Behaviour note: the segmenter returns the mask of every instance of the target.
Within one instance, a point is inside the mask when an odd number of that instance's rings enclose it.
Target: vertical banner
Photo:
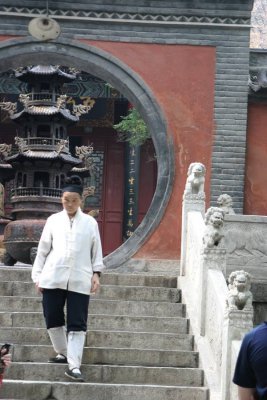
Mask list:
[[[139,184],[140,162],[140,146],[131,146],[127,141],[126,145],[125,160],[125,186],[124,209],[123,239],[126,240],[132,235],[138,224],[138,196]]]

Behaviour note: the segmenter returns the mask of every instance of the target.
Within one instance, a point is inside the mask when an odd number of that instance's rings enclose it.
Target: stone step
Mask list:
[[[95,330],[105,330],[107,329],[111,331],[118,330],[122,330],[142,332],[176,333],[188,333],[188,321],[186,318],[176,317],[171,318],[143,316],[130,316],[89,314],[88,327]],[[43,314],[34,312],[0,312],[0,326],[7,327],[24,327],[43,328],[45,327]]]
[[[152,400],[161,400],[165,399],[172,400],[209,400],[209,392],[207,388],[199,387],[185,387],[150,385],[138,385],[128,384],[130,385],[114,384],[75,383],[69,382],[51,382],[45,381],[41,382],[31,381],[5,380],[1,391],[0,398],[5,399],[13,399],[42,400],[51,399],[64,400],[68,399],[91,400],[101,399],[102,400]]]
[[[0,327],[0,342],[12,342],[13,363],[5,375],[3,389],[0,393],[0,399],[49,400],[53,398],[59,400],[77,399],[98,400],[161,400],[209,400],[209,390],[203,386],[203,371],[198,368],[198,353],[194,351],[194,337],[188,333],[189,322],[185,316],[185,305],[180,303],[181,293],[177,288],[177,274],[148,274],[144,272],[129,274],[127,270],[106,271],[101,277],[101,288],[98,294],[91,296],[89,311],[88,328],[83,358],[82,371],[86,379],[86,383],[77,383],[69,381],[64,375],[67,365],[48,364],[47,359],[55,354],[50,342],[44,322],[42,310],[42,297],[37,294],[30,277],[31,267],[0,267]]]
[[[90,304],[89,309],[91,313],[99,314],[134,315],[140,315],[163,317],[163,316],[168,317],[180,316],[181,317],[185,315],[185,305],[181,303],[153,302],[110,300],[105,300],[97,299],[92,296],[90,300]],[[4,296],[0,296],[0,311],[13,311],[20,310],[34,312],[42,312],[42,296],[34,297]]]
[[[182,350],[189,351],[193,349],[193,336],[189,334],[169,334],[149,332],[115,331],[112,332],[108,330],[89,330],[87,333],[86,344],[87,346],[108,347],[139,348],[166,350]],[[15,345],[18,344],[31,344],[50,345],[50,340],[46,329],[40,328],[16,328],[0,328],[0,343],[9,342]]]
[[[148,385],[155,384],[159,385],[186,386],[201,386],[203,383],[203,371],[197,368],[182,368],[160,367],[127,366],[115,365],[88,365],[82,364],[82,371],[86,382],[122,384],[144,384]],[[34,380],[37,381],[43,380],[48,381],[70,381],[65,377],[64,373],[66,369],[66,365],[58,365],[46,363],[33,363],[13,362],[11,366],[5,375],[6,379]]]
[[[198,368],[198,353],[194,351],[168,350],[130,349],[127,348],[85,347],[83,355],[83,364],[98,364],[135,365],[165,367]],[[13,349],[13,361],[29,362],[47,362],[48,358],[54,356],[54,352],[51,346],[39,345],[16,345]]]
[[[177,278],[172,276],[156,275],[156,276],[132,274],[120,273],[116,273],[107,271],[101,275],[101,284],[108,285],[131,286],[163,287],[168,288],[177,288]],[[0,267],[0,281],[16,281],[31,282],[31,268]]]
[[[176,288],[152,287],[130,286],[102,285],[97,295],[94,295],[95,298],[118,300],[145,301],[156,301],[176,303],[180,302],[180,290]],[[34,284],[31,282],[22,282],[18,281],[10,282],[12,281],[7,282],[1,281],[0,284],[0,294],[3,296],[36,296],[36,290]]]
[[[121,274],[111,273],[107,271],[107,273],[103,273],[101,277],[101,284],[107,285],[130,286],[139,286],[154,287],[177,288],[177,277],[172,277],[160,275],[152,276],[147,275],[127,274],[125,273]]]

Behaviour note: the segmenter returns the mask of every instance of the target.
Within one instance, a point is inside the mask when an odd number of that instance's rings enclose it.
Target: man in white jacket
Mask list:
[[[62,191],[62,197],[63,211],[52,215],[48,218],[42,233],[32,271],[32,278],[38,290],[43,296],[43,308],[46,325],[54,349],[57,355],[48,361],[55,363],[68,363],[69,367],[65,374],[70,378],[77,381],[84,381],[80,369],[87,327],[87,321],[90,293],[95,293],[99,286],[100,273],[104,269],[101,244],[97,221],[80,210],[83,188],[79,177],[74,176],[67,179]],[[67,306],[66,324],[64,310],[65,302]]]

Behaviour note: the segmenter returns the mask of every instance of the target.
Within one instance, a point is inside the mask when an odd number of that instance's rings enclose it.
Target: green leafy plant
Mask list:
[[[117,130],[118,136],[119,141],[127,141],[133,146],[138,145],[142,145],[146,140],[150,138],[150,134],[148,128],[146,124],[139,113],[135,108],[131,108],[126,116],[120,117],[123,119],[117,124],[113,125],[114,129]]]

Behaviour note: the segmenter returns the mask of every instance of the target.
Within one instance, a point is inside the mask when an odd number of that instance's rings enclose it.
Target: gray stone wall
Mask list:
[[[214,205],[218,196],[226,192],[231,195],[238,213],[243,212],[243,193],[246,145],[247,97],[247,87],[249,63],[249,52],[250,14],[253,4],[253,0],[212,0],[200,1],[196,0],[186,1],[150,1],[130,0],[122,2],[121,0],[95,0],[78,2],[68,1],[50,2],[50,13],[61,25],[63,38],[71,37],[75,39],[86,38],[94,40],[108,40],[113,41],[212,46],[216,47],[217,55],[214,100],[214,148],[212,160],[211,191],[211,201]],[[6,0],[0,6],[0,34],[27,34],[27,24],[31,18],[46,14],[44,1]]]

